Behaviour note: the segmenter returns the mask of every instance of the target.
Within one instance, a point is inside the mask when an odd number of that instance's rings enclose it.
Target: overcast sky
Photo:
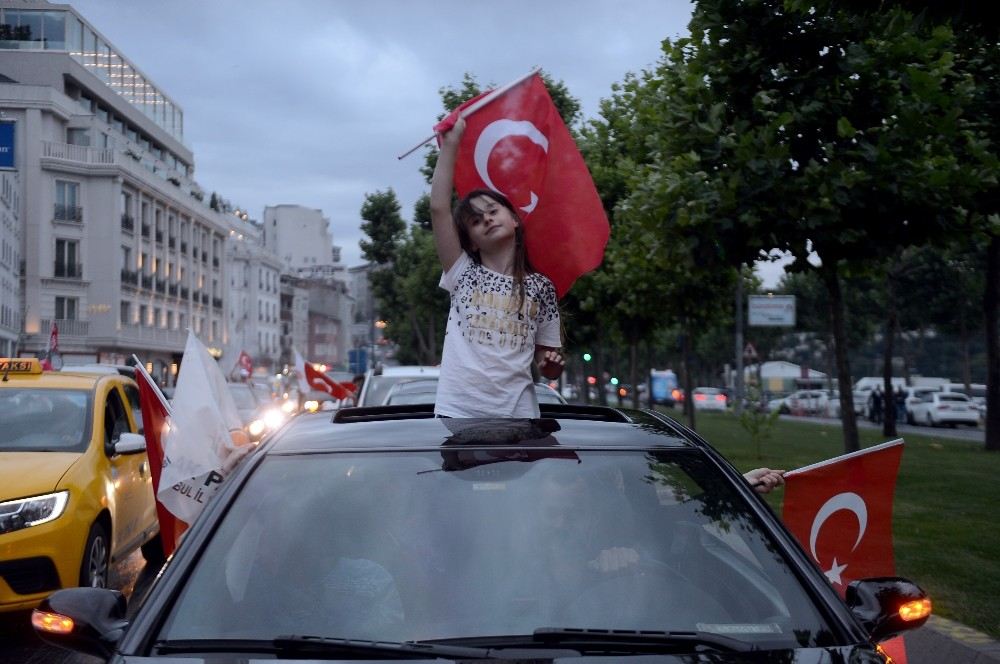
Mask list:
[[[324,210],[346,265],[360,264],[360,210],[365,194],[393,187],[401,202],[404,218],[411,219],[414,201],[429,188],[418,171],[424,160],[420,151],[400,162],[396,157],[429,135],[442,108],[438,89],[459,84],[465,71],[474,74],[481,84],[502,84],[540,66],[581,101],[584,119],[595,117],[600,99],[610,95],[612,84],[657,62],[661,40],[686,35],[692,7],[687,0],[490,0],[389,1],[385,0],[210,0],[75,0],[70,3],[184,110],[185,142],[194,151],[197,181],[208,192],[215,191],[259,220],[266,205],[297,204]]]

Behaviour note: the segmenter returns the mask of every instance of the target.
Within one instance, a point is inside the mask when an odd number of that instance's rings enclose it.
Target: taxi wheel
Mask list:
[[[84,552],[80,575],[80,587],[107,587],[109,571],[109,553],[110,549],[108,535],[105,527],[99,523],[94,523],[90,530]]]

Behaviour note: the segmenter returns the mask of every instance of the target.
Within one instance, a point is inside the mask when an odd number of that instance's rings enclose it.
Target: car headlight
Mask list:
[[[253,438],[257,438],[261,436],[267,427],[262,419],[256,419],[249,424],[247,428],[249,433]]]
[[[296,409],[297,405],[294,401],[290,400],[286,400],[281,406],[281,410],[289,414],[293,413]]]
[[[318,401],[314,400],[306,400],[303,405],[303,409],[309,412],[316,412],[320,406]]]
[[[69,491],[62,491],[54,493],[9,501],[0,503],[0,534],[15,531],[45,523],[54,520],[63,514],[69,497]]]
[[[264,412],[261,419],[268,429],[276,429],[284,423],[286,416],[280,409],[270,409]]]

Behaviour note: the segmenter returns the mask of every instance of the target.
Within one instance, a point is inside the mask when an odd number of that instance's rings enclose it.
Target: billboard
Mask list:
[[[11,170],[15,168],[15,123],[10,121],[0,121],[0,169]]]
[[[748,311],[748,325],[753,326],[774,326],[791,327],[795,326],[796,318],[795,295],[763,295],[761,296],[749,296]]]

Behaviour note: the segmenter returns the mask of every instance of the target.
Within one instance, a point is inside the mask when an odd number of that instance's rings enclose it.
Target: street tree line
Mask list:
[[[784,286],[812,290],[819,313],[811,324],[832,350],[832,368],[839,385],[846,451],[858,450],[849,351],[861,339],[882,335],[887,388],[899,332],[933,326],[966,338],[983,337],[987,360],[987,450],[1000,450],[1000,224],[996,179],[1000,88],[1000,51],[995,27],[963,4],[904,2],[866,3],[790,0],[698,0],[685,38],[663,41],[661,56],[653,68],[625,75],[601,103],[598,116],[579,122],[579,105],[562,83],[545,78],[554,100],[576,136],[613,227],[602,267],[580,279],[562,303],[568,351],[593,350],[596,376],[601,376],[608,348],[625,348],[633,387],[666,348],[676,360],[689,394],[700,349],[727,349],[737,283],[754,293],[749,266],[778,249],[793,257]],[[436,361],[447,308],[422,200],[408,230],[391,190],[370,195],[361,214],[372,242],[362,250],[378,267],[372,283],[381,309],[398,324],[393,335],[406,359]],[[441,90],[446,111],[481,91],[476,79],[468,74],[459,86]],[[976,301],[948,302],[939,278],[957,279]],[[432,171],[434,154],[428,153],[423,171]],[[863,295],[860,308],[847,302]]]

